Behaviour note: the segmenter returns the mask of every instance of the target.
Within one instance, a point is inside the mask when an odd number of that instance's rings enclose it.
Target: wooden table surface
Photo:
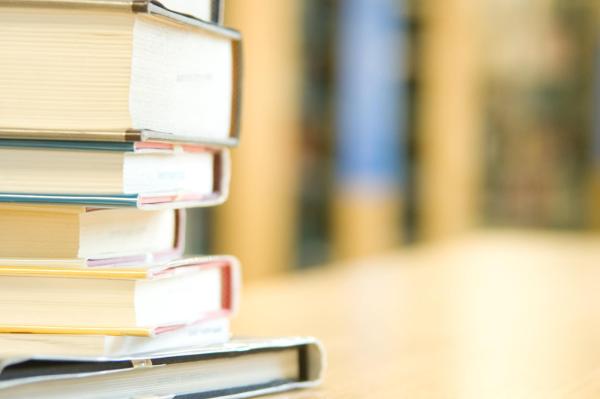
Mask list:
[[[328,352],[328,365],[323,386],[316,389],[276,395],[271,398],[510,398],[600,398],[600,237],[568,234],[509,232],[480,232],[446,243],[412,248],[388,255],[247,284],[244,290],[241,309],[233,324],[236,335],[314,335],[323,341]]]

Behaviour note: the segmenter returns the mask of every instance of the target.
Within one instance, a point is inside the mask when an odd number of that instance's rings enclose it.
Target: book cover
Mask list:
[[[109,358],[45,356],[29,356],[0,359],[0,399],[25,395],[30,398],[72,398],[123,397],[173,397],[238,398],[267,394],[314,386],[321,381],[325,365],[323,348],[319,341],[310,337],[286,337],[288,338],[237,339],[225,344],[152,356],[122,357]]]
[[[65,149],[69,150],[118,152],[143,154],[160,153],[164,154],[182,152],[211,152],[213,156],[212,177],[212,188],[211,193],[177,192],[160,192],[133,194],[98,193],[92,194],[62,193],[8,192],[0,192],[0,202],[12,203],[83,205],[94,207],[136,207],[142,209],[184,208],[202,206],[213,206],[223,203],[228,196],[231,169],[229,152],[226,148],[208,147],[195,145],[154,142],[115,143],[101,142],[36,140],[0,140],[0,148],[23,148],[55,150]]]
[[[0,0],[0,17],[5,13],[3,25],[15,19],[9,14],[15,10],[35,10],[34,16],[42,12],[65,10],[66,14],[49,12],[53,16],[50,24],[76,23],[83,16],[94,19],[94,13],[145,16],[139,24],[139,35],[151,37],[138,50],[141,55],[174,46],[157,43],[164,38],[164,30],[184,31],[176,42],[186,46],[189,32],[201,33],[205,37],[230,42],[231,74],[227,85],[217,85],[228,92],[229,103],[227,113],[229,117],[227,134],[207,132],[173,131],[165,130],[163,124],[149,121],[145,117],[134,123],[132,117],[133,107],[129,107],[129,127],[109,126],[99,127],[92,123],[79,123],[78,127],[65,125],[61,122],[51,126],[45,124],[29,126],[43,112],[39,111],[35,118],[20,118],[18,123],[12,116],[15,112],[11,108],[4,116],[0,111],[0,138],[14,139],[98,141],[121,142],[151,141],[184,142],[213,145],[236,146],[239,140],[239,128],[242,69],[241,35],[237,31],[183,14],[172,11],[160,2],[145,0],[120,0],[110,1],[88,0],[18,0]],[[11,82],[11,74],[18,74],[23,82],[32,82],[38,74],[26,72],[21,68],[12,69],[8,64],[1,72]],[[179,71],[176,79],[180,84],[193,78],[197,82],[206,81],[206,71],[186,71]],[[75,63],[81,56],[82,48],[69,54],[73,60],[66,63],[63,68],[76,68],[72,71],[89,77],[90,71],[82,71],[78,68],[90,69],[90,65],[74,67]],[[10,54],[8,49],[23,36],[8,29],[0,40],[0,45],[6,46],[6,54]],[[129,94],[138,93],[142,105],[148,100],[147,87],[137,87]],[[93,54],[103,53],[102,42],[86,47]],[[152,32],[142,26],[149,23],[160,24],[160,30]],[[193,112],[186,109],[186,113],[175,113],[183,119],[192,118]],[[218,1],[212,3],[216,13],[221,13],[222,5]],[[152,114],[170,107],[169,103],[164,108],[155,103]],[[66,58],[66,54],[55,55],[52,62]],[[210,57],[210,46],[205,43],[202,48],[208,52],[205,56]],[[129,58],[133,58],[138,51],[135,47],[130,50]],[[168,59],[175,59],[179,52],[172,50]],[[139,71],[153,72],[158,69],[142,67]],[[14,93],[3,99],[12,104]],[[102,74],[100,69],[94,73],[93,81]],[[175,97],[182,91],[178,88],[171,93]],[[65,115],[59,117],[55,114],[52,118],[58,118],[63,121],[67,120]],[[43,20],[28,23],[38,27]],[[79,96],[78,100],[89,100],[89,96]],[[178,102],[180,108],[187,105],[184,100]],[[27,25],[19,24],[18,27],[28,31]],[[210,107],[212,102],[203,100],[203,104]],[[145,47],[149,43],[156,43],[155,47]],[[131,61],[130,68],[136,68],[135,62]],[[181,53],[190,56],[189,49]],[[215,85],[204,86],[204,91]],[[96,60],[97,63],[110,61],[103,58],[104,61]],[[45,84],[51,84],[53,80],[47,80]],[[23,47],[25,41],[16,47]],[[185,58],[178,60],[178,66]],[[134,80],[130,79],[128,84],[133,84]],[[23,63],[15,59],[16,64]],[[197,108],[196,114],[202,110]],[[203,93],[197,92],[197,97]],[[205,119],[212,115],[208,113]]]
[[[231,316],[236,310],[239,302],[240,282],[239,262],[232,256],[205,256],[177,260],[150,266],[143,264],[138,266],[81,268],[46,264],[40,260],[24,260],[16,264],[10,259],[0,259],[0,277],[8,287],[0,295],[4,297],[0,303],[0,333],[71,334],[148,337],[175,331],[200,322]],[[112,295],[104,299],[95,292],[103,287]],[[25,288],[36,285],[43,294]],[[168,318],[169,322],[157,322],[157,314],[161,319]],[[94,307],[94,313],[88,313],[87,307]],[[43,321],[32,321],[32,317]],[[15,298],[19,295],[28,299]]]

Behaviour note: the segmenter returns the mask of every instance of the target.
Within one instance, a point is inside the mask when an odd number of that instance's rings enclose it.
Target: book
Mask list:
[[[165,352],[225,343],[230,339],[229,320],[225,318],[219,318],[188,326],[184,328],[151,337],[89,335],[71,334],[44,334],[12,333],[0,334],[0,349],[2,356],[7,357],[32,356],[78,356],[101,357],[130,356],[151,353],[156,354]]]
[[[0,137],[14,139],[39,139],[113,141],[178,141],[220,145],[235,145],[238,139],[241,67],[241,39],[238,32],[170,11],[154,1],[42,0],[0,0],[0,48],[3,58],[0,68]]]
[[[230,177],[229,154],[228,149],[193,145],[147,142],[123,143],[67,142],[12,140],[0,140],[0,202],[54,203],[61,204],[78,204],[90,206],[133,206],[146,209],[169,208],[181,208],[193,206],[209,206],[222,203],[227,197]]]
[[[324,354],[320,343],[313,338],[292,337],[268,339],[237,339],[225,344],[149,357],[115,358],[100,358],[45,356],[34,356],[4,357],[0,362],[0,398],[67,399],[139,398],[143,397],[164,398],[239,398],[284,391],[317,385],[321,379],[324,367]]]
[[[172,331],[203,321],[231,315],[236,308],[239,291],[239,273],[237,259],[226,256],[187,258],[148,267],[116,267],[76,268],[36,265],[10,264],[10,260],[0,260],[0,333],[30,333],[153,336]]]
[[[151,3],[159,3],[169,10],[208,22],[218,23],[222,23],[223,19],[224,5],[224,0],[161,0],[160,2],[151,0],[145,0],[143,1],[139,1],[134,5],[132,0],[132,5],[138,8],[148,8]]]
[[[208,22],[218,23],[222,23],[224,7],[223,0],[163,0],[159,1],[155,0],[121,0],[117,1],[113,1],[114,5],[124,8],[134,9],[140,12],[147,12],[152,5],[159,5],[171,11]],[[3,0],[3,4],[23,7],[28,6],[35,6],[39,5],[40,0]],[[50,0],[47,5],[58,8],[70,8],[74,5],[72,0]],[[80,2],[81,6],[94,7],[101,7],[106,5],[106,0],[87,0],[84,2]]]
[[[38,260],[45,264],[65,265],[89,267],[169,260],[181,256],[184,250],[185,234],[185,215],[183,210],[164,210],[142,211],[130,208],[94,208],[82,206],[61,206],[0,203],[0,258],[14,258],[14,262],[23,262],[28,259]]]

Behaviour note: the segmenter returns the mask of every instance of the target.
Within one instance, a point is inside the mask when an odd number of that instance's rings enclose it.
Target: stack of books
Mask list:
[[[242,397],[317,384],[322,372],[322,346],[314,338],[230,339],[229,319],[238,304],[240,273],[237,260],[230,256],[184,257],[185,207],[218,205],[227,198],[230,174],[229,149],[238,143],[241,72],[241,34],[221,26],[222,6],[220,1],[173,0],[0,0],[0,257],[0,398],[45,398]]]

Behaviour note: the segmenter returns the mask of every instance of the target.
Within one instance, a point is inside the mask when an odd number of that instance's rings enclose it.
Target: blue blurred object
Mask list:
[[[394,0],[347,0],[340,3],[338,54],[336,165],[336,179],[339,188],[355,188],[389,192],[403,189],[406,172],[406,158],[405,149],[407,102],[405,75],[406,58],[404,1]]]

